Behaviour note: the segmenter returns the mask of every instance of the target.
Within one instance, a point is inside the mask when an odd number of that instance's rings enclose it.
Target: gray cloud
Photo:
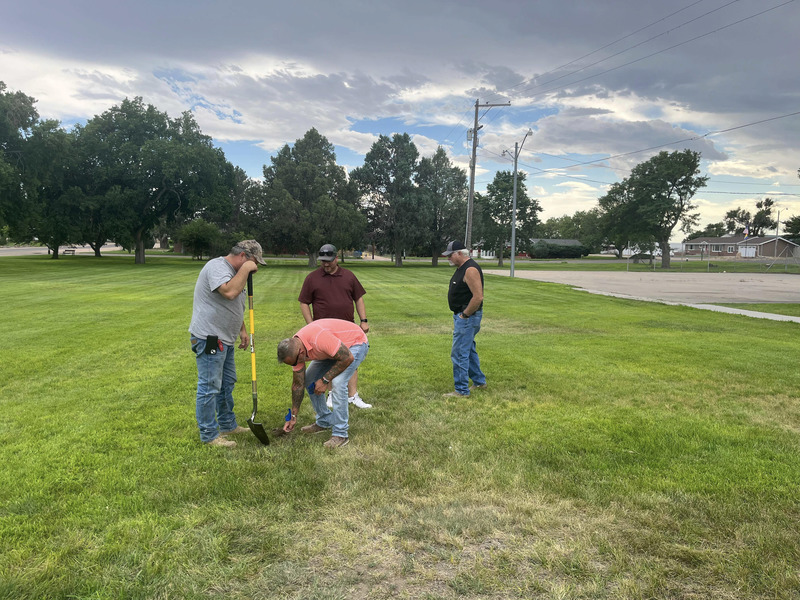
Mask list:
[[[463,131],[471,126],[473,101],[512,102],[511,108],[487,114],[480,144],[491,151],[510,147],[531,126],[538,151],[584,160],[658,146],[679,139],[710,135],[666,150],[688,147],[701,151],[709,171],[718,176],[777,180],[788,186],[795,183],[800,151],[800,116],[737,128],[798,110],[800,95],[794,57],[800,55],[797,2],[757,16],[771,7],[759,3],[710,0],[680,7],[653,0],[542,0],[538,2],[456,0],[371,3],[355,0],[276,3],[248,0],[225,4],[214,0],[120,3],[95,0],[74,0],[67,9],[55,0],[34,0],[8,4],[0,24],[0,77],[11,87],[38,97],[41,114],[66,120],[86,119],[135,94],[172,114],[194,109],[203,130],[220,142],[245,140],[269,151],[300,137],[313,125],[336,144],[364,154],[387,118],[403,123],[426,149],[440,142],[463,161],[467,152]],[[611,160],[611,179],[650,155],[643,153]],[[597,165],[569,170],[599,177]],[[568,163],[543,159],[542,168],[565,167]],[[507,163],[488,164],[485,157],[481,169],[507,168]]]

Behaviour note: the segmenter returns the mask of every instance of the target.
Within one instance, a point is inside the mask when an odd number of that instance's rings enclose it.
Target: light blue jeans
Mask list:
[[[233,389],[237,380],[233,346],[223,345],[224,350],[213,355],[205,353],[206,340],[191,337],[191,347],[196,356],[198,379],[196,402],[196,417],[202,443],[208,442],[218,437],[221,432],[233,430],[238,426],[234,412]]]
[[[325,428],[332,428],[332,436],[348,437],[349,418],[348,399],[348,383],[353,374],[366,356],[369,348],[367,343],[352,346],[349,349],[354,358],[353,362],[341,373],[331,381],[331,390],[332,410],[327,407],[324,394],[309,394],[316,416],[316,424]],[[312,360],[306,370],[305,379],[306,387],[322,377],[333,365],[336,361],[332,359]]]
[[[466,319],[462,319],[458,314],[454,314],[454,322],[453,339],[451,353],[455,391],[463,395],[469,395],[469,378],[476,385],[486,385],[486,377],[480,367],[480,361],[476,350],[475,337],[480,330],[482,317],[482,310],[478,310]]]

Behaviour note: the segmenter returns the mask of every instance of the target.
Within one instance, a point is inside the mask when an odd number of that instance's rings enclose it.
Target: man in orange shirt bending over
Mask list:
[[[319,433],[331,428],[332,436],[324,445],[329,448],[339,448],[349,443],[348,428],[349,415],[348,406],[348,382],[368,352],[368,344],[366,336],[360,327],[352,322],[336,319],[319,319],[303,327],[292,337],[279,342],[277,350],[278,361],[293,367],[291,418],[284,426],[284,431],[290,432],[294,429],[304,392],[311,384],[315,386],[308,392],[316,415],[316,423],[300,428],[303,433]],[[332,394],[332,411],[325,403],[325,393],[328,389]],[[306,368],[308,360],[311,364]]]

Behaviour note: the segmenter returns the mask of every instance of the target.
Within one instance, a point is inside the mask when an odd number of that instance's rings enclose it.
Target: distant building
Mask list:
[[[685,256],[692,256],[697,255],[723,257],[734,257],[738,256],[738,243],[744,240],[744,235],[735,235],[731,236],[715,237],[704,236],[685,241],[683,251]]]
[[[554,239],[548,240],[541,238],[532,238],[530,241],[531,244],[535,244],[539,242],[553,246],[582,246],[580,240],[558,240]],[[497,252],[493,249],[483,248],[482,243],[478,241],[474,246],[480,258],[497,258]],[[527,253],[519,251],[519,246],[517,246],[517,256],[524,257],[528,257]],[[510,250],[511,248],[511,242],[506,243],[506,248]]]
[[[581,242],[579,240],[571,239],[550,239],[534,238],[530,240],[530,244],[543,243],[555,246],[582,246]],[[480,247],[480,244],[477,244],[480,258],[491,259],[496,258],[496,251],[493,249],[484,249]],[[517,255],[521,257],[527,257],[527,253],[520,252],[518,247],[518,251]],[[507,243],[505,248],[510,249],[510,243]]]
[[[556,246],[580,246],[582,245],[580,241],[575,239],[548,239],[534,238],[529,241],[533,244],[539,243],[543,243]]]
[[[781,237],[770,236],[772,237],[755,237],[739,242],[738,246],[739,250],[739,255],[744,258],[765,257],[778,258],[795,256],[800,245]]]
[[[747,258],[768,257],[782,257],[793,256],[799,246],[795,243],[782,237],[768,236],[753,237],[745,238],[742,234],[733,236],[713,237],[698,237],[684,242],[684,252],[685,256],[701,255],[720,258],[731,257]]]

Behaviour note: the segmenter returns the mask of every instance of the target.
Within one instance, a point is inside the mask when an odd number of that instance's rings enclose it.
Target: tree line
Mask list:
[[[468,190],[465,170],[454,166],[440,146],[431,157],[422,157],[408,134],[381,135],[364,158],[364,164],[349,173],[337,164],[333,145],[313,127],[291,145],[285,144],[263,169],[262,180],[249,179],[243,170],[231,164],[200,128],[189,111],[174,119],[140,98],[128,99],[68,131],[57,121],[40,119],[33,98],[21,92],[10,92],[0,81],[0,225],[12,241],[38,240],[50,249],[55,259],[64,245],[88,244],[99,257],[102,245],[110,240],[134,252],[136,263],[145,263],[145,249],[154,245],[155,238],[179,240],[197,256],[224,250],[237,239],[256,238],[269,253],[307,254],[313,265],[316,250],[327,241],[341,248],[374,249],[392,254],[400,266],[405,253],[431,256],[434,264],[449,241],[463,236]],[[511,171],[499,172],[486,195],[476,195],[475,230],[502,253],[511,219]],[[528,198],[521,173],[518,223],[529,234],[537,223],[538,202]]]
[[[720,237],[747,233],[753,237],[764,236],[779,225],[774,217],[775,201],[769,198],[757,201],[753,212],[740,207],[726,212],[723,221],[698,227],[699,217],[692,199],[696,192],[707,184],[708,177],[698,175],[701,153],[686,150],[669,153],[664,151],[635,167],[624,181],[612,185],[607,193],[598,199],[598,206],[590,210],[547,220],[538,229],[540,236],[545,238],[578,239],[593,252],[610,247],[615,249],[619,256],[625,247],[636,247],[645,254],[660,250],[662,267],[670,267],[669,241],[676,227],[684,234],[684,241],[705,237]],[[782,234],[790,240],[800,243],[800,215],[784,219]]]
[[[263,178],[256,180],[229,162],[187,111],[174,119],[138,97],[115,106],[68,131],[57,121],[40,119],[33,98],[21,92],[10,92],[0,81],[0,227],[12,241],[40,240],[58,258],[60,246],[88,243],[99,257],[102,245],[110,240],[135,253],[135,262],[145,263],[145,249],[154,245],[154,239],[179,241],[197,257],[223,253],[238,239],[257,238],[268,254],[306,254],[313,266],[317,249],[325,242],[347,249],[366,249],[391,254],[399,267],[405,254],[431,257],[434,266],[449,240],[464,238],[468,189],[466,172],[453,164],[441,146],[430,157],[422,157],[408,134],[381,135],[366,154],[363,164],[349,173],[337,163],[333,145],[313,127],[292,144],[285,144],[263,168]],[[566,249],[533,243],[533,238],[578,239],[581,243],[580,254],[635,245],[644,250],[662,249],[662,266],[669,267],[669,239],[677,226],[689,236],[722,231],[737,232],[747,223],[751,234],[773,226],[770,198],[759,203],[755,216],[741,209],[727,213],[726,221],[696,232],[698,217],[692,198],[708,179],[699,174],[700,153],[686,150],[669,153],[664,151],[635,167],[626,179],[611,186],[593,209],[541,222],[539,200],[528,196],[525,172],[518,172],[516,219],[518,251],[537,257],[563,256]],[[511,229],[514,173],[502,169],[474,200],[472,237],[482,249],[494,251],[500,266],[508,254]]]

